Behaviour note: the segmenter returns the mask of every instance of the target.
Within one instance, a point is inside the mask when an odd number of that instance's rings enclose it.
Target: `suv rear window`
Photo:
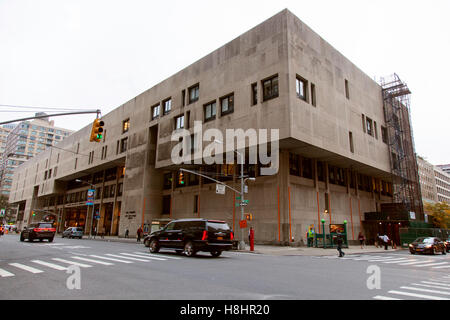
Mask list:
[[[76,228],[76,231],[83,231],[83,229],[81,228]]]
[[[38,227],[41,228],[51,228],[54,226],[50,223],[40,223]]]
[[[216,231],[229,231],[230,229],[230,228],[226,222],[214,221],[208,221],[207,224],[208,230],[211,231],[215,232]]]

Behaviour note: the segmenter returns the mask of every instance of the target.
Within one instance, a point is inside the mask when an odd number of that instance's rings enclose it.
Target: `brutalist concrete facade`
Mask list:
[[[139,226],[149,224],[156,219],[195,217],[224,219],[238,231],[241,210],[235,206],[237,194],[228,190],[225,195],[216,194],[215,184],[203,178],[186,175],[187,184],[178,185],[178,168],[221,174],[225,166],[175,165],[171,159],[172,148],[179,142],[170,141],[173,131],[177,129],[177,116],[184,116],[184,128],[194,134],[194,121],[202,121],[203,132],[209,128],[228,129],[279,129],[279,172],[273,176],[260,176],[260,166],[246,166],[246,171],[257,180],[249,183],[248,204],[245,211],[252,214],[256,241],[260,243],[304,243],[307,228],[313,224],[318,232],[321,218],[326,218],[326,224],[347,222],[349,239],[356,240],[366,213],[378,211],[381,203],[392,201],[389,152],[387,144],[383,142],[381,130],[385,127],[381,87],[289,11],[284,10],[276,15],[164,81],[103,116],[106,131],[102,143],[89,143],[90,125],[75,133],[58,145],[59,150],[46,151],[19,167],[14,177],[10,200],[21,208],[23,223],[31,223],[30,211],[39,206],[57,214],[60,226],[67,226],[66,209],[73,207],[86,208],[82,201],[73,202],[68,193],[86,192],[88,186],[74,183],[75,179],[83,179],[99,188],[115,184],[115,192],[95,200],[100,216],[97,226],[100,230],[107,221],[110,234],[123,236],[127,228],[133,236]],[[239,189],[238,169],[235,165],[229,177],[218,175],[231,186]],[[231,96],[234,102],[233,112],[221,113],[222,98]],[[205,119],[208,105],[216,102],[216,118]],[[277,83],[278,94],[268,97],[267,83]],[[58,170],[50,179],[44,179],[45,172],[54,167]],[[105,183],[105,178],[114,168],[118,169],[115,178]],[[164,114],[165,102],[170,99],[170,112]],[[85,227],[91,226],[89,212],[85,212],[88,221]],[[296,92],[301,83],[305,91]],[[54,197],[63,201],[45,201]],[[154,109],[159,104],[159,115]]]

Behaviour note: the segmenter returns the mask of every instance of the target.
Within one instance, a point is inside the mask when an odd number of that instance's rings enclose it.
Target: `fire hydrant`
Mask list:
[[[254,251],[254,231],[252,227],[251,226],[249,233],[250,250],[250,251]]]

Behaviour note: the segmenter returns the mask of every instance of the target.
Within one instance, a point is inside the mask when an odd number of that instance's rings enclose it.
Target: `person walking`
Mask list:
[[[105,233],[106,231],[104,230],[106,230],[104,226],[101,228],[101,238],[104,239]]]
[[[383,239],[385,250],[388,250],[389,240],[390,240],[388,236],[386,234],[382,237]]]
[[[315,231],[313,227],[310,227],[307,234],[307,246],[309,247],[313,247],[314,243],[314,241]]]
[[[128,238],[129,236],[129,232],[128,227],[125,232],[125,238]]]
[[[358,237],[359,242],[360,240],[361,249],[363,249],[365,238],[361,231],[360,230]]]
[[[339,253],[339,257],[344,257],[345,255],[345,254],[342,250],[342,246],[343,242],[342,235],[338,232],[336,237],[337,249]]]
[[[139,227],[137,231],[137,242],[140,242],[141,240],[141,235],[143,231],[141,227]]]

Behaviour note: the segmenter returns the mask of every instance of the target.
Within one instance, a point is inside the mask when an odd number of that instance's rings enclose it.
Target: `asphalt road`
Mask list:
[[[143,244],[56,238],[53,243],[43,242],[20,242],[18,235],[5,235],[0,238],[0,299],[142,299],[165,300],[294,300],[321,299],[331,300],[416,299],[450,299],[450,255],[423,256],[419,255],[411,256],[407,251],[347,256],[343,259],[335,257],[303,256],[281,256],[233,252],[226,252],[216,259],[205,253],[199,253],[197,257],[190,258],[167,251],[152,255]],[[79,268],[79,279],[70,266],[75,263]]]

